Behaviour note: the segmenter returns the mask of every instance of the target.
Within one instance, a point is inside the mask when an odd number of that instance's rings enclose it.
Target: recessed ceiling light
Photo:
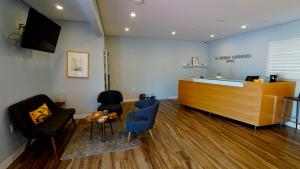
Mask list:
[[[176,35],[176,32],[174,31],[172,31],[172,35]]]
[[[62,6],[58,4],[56,4],[56,8],[59,10],[63,10],[63,6]]]
[[[247,25],[242,25],[241,27],[242,29],[246,29],[247,27]]]
[[[212,35],[209,36],[212,38],[214,38],[216,36],[212,34]]]
[[[135,5],[136,5],[140,6],[144,4],[144,0],[133,0]]]
[[[130,31],[129,27],[125,27],[125,29],[123,29],[127,32]]]
[[[131,17],[134,18],[136,17],[136,14],[133,10],[130,14]]]

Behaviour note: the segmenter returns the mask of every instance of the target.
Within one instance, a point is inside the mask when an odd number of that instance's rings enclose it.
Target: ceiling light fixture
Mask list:
[[[56,8],[59,10],[63,10],[63,6],[58,4],[56,4]]]
[[[212,38],[214,38],[216,36],[212,34],[212,35],[209,36]]]
[[[131,17],[134,18],[136,17],[136,14],[133,10],[130,14]]]
[[[172,35],[176,35],[176,32],[174,31],[172,31]]]
[[[247,27],[247,25],[242,25],[241,27],[242,29],[246,29]]]
[[[130,31],[129,27],[125,27],[124,31],[125,29],[125,33],[126,32]]]

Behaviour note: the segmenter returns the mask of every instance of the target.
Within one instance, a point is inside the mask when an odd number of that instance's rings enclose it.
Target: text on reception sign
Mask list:
[[[236,61],[234,60],[241,59],[249,59],[251,58],[251,54],[244,54],[240,55],[236,55],[228,56],[223,56],[215,57],[216,62],[217,61],[221,60],[225,60],[227,64],[228,63],[232,63]]]

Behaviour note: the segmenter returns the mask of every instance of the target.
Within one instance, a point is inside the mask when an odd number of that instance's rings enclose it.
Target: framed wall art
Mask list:
[[[199,57],[192,57],[192,66],[198,66],[199,64]]]
[[[67,77],[72,78],[88,78],[89,76],[89,53],[87,52],[69,51],[67,51]]]

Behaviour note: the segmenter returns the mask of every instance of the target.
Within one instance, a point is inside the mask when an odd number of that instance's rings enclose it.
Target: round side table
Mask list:
[[[109,122],[111,130],[111,133],[114,134],[113,132],[112,121],[118,118],[118,117],[117,113],[114,112],[110,113],[106,116],[103,115],[103,112],[99,111],[100,112],[94,112],[87,116],[85,117],[86,121],[91,123],[91,131],[90,138],[92,141],[93,137],[93,133],[94,123],[98,124],[99,129],[100,129],[102,141],[106,141],[106,137],[105,124],[107,122]]]

